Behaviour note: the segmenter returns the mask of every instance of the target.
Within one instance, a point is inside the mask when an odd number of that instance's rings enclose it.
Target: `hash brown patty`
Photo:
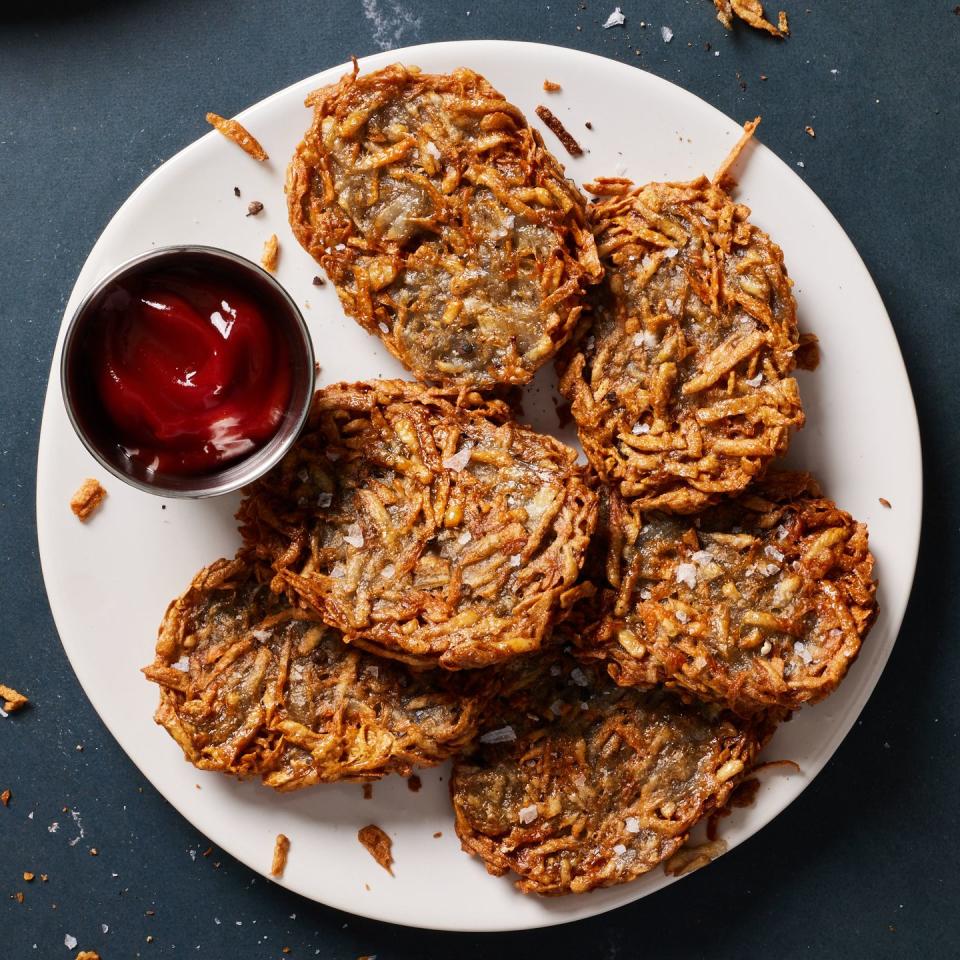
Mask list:
[[[478,751],[455,761],[451,783],[457,833],[465,851],[481,858],[490,874],[516,873],[518,889],[552,896],[629,882],[667,859],[682,846],[693,826],[709,811],[722,807],[775,726],[768,716],[745,720],[711,705],[687,704],[664,690],[646,691],[617,687],[602,670],[562,655],[542,660],[543,670],[525,686],[488,710]]]
[[[800,341],[794,300],[781,249],[748,221],[749,209],[733,201],[718,184],[703,177],[688,183],[652,183],[639,187],[624,179],[605,179],[587,187],[600,197],[589,213],[607,279],[597,292],[590,320],[584,320],[561,358],[561,390],[569,400],[586,455],[601,477],[642,508],[689,514],[727,495],[741,492],[787,449],[790,431],[805,422],[796,382],[791,375]]]
[[[260,775],[265,784],[283,792],[322,782],[377,779],[389,771],[407,775],[415,765],[432,766],[467,748],[475,736],[482,709],[492,694],[493,676],[412,670],[396,661],[385,661],[343,644],[338,633],[307,612],[294,607],[257,580],[253,568],[243,559],[217,561],[199,573],[185,593],[170,604],[160,629],[155,660],[143,673],[160,686],[161,697],[156,719],[180,745],[187,760],[199,768],[241,776]]]
[[[576,583],[596,520],[596,498],[576,463],[576,453],[558,441],[511,421],[507,405],[398,380],[329,386],[317,394],[308,427],[281,465],[249,488],[240,510],[241,532],[253,554],[275,572],[274,588],[291,592],[352,643],[383,655],[453,669],[487,666],[536,649],[556,618],[586,588]]]
[[[822,699],[835,689],[856,657],[878,610],[866,527],[822,496],[815,480],[806,473],[772,472],[745,494],[690,517],[644,514],[610,494],[608,575],[615,588],[612,606],[597,635],[593,655],[608,660],[611,674],[619,684],[642,686],[663,684],[743,712],[774,705],[791,710]]]
[[[569,336],[581,312],[583,291],[602,276],[593,239],[585,224],[585,201],[520,111],[473,71],[461,68],[448,75],[423,74],[418,68],[396,64],[369,74],[352,73],[306,98],[315,116],[289,167],[287,186],[289,221],[301,245],[322,265],[336,287],[345,310],[369,332],[381,337],[391,352],[420,380],[481,387],[526,383]]]

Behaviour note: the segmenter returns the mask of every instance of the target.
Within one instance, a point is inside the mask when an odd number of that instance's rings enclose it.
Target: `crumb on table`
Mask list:
[[[224,118],[213,112],[207,112],[206,121],[225,137],[238,145],[249,155],[261,162],[270,158],[259,142],[245,127],[236,120]]]
[[[534,110],[541,120],[554,134],[571,156],[578,157],[583,154],[583,150],[579,144],[566,129],[558,118],[546,106],[540,105]]]

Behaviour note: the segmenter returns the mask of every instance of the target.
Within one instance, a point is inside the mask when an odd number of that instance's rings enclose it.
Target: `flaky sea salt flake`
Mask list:
[[[481,743],[492,744],[510,742],[516,740],[516,734],[512,726],[506,724],[506,726],[489,731],[481,735],[479,739]]]
[[[603,25],[604,30],[617,26],[622,26],[625,22],[626,19],[619,6],[612,11]]]
[[[524,807],[519,810],[518,817],[519,821],[523,824],[530,824],[538,818],[538,810],[537,805],[534,804]]]
[[[443,460],[442,465],[444,469],[459,472],[463,470],[468,466],[471,456],[472,444],[466,443],[459,451]]]
[[[697,578],[697,570],[695,565],[691,563],[681,563],[677,565],[676,574],[676,578],[677,582],[683,583],[692,589],[696,586]]]
[[[349,525],[346,533],[343,538],[346,543],[358,549],[363,547],[364,543],[364,537],[359,523],[355,522]]]

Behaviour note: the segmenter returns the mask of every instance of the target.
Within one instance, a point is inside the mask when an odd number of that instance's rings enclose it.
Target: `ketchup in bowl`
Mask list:
[[[251,264],[219,251],[187,248],[150,254],[101,286],[78,313],[72,338],[65,348],[64,391],[82,440],[105,465],[145,484],[172,485],[186,491],[192,479],[224,472],[267,447],[290,418],[302,413],[305,360],[309,360],[307,399],[312,391],[312,355],[304,357],[302,318],[278,284]]]

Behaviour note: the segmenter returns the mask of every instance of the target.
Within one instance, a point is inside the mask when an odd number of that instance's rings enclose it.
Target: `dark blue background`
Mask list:
[[[613,0],[405,2],[125,2],[19,5],[18,15],[0,14],[0,680],[27,692],[34,706],[0,723],[0,788],[14,792],[9,809],[0,809],[0,947],[5,958],[66,957],[65,932],[109,960],[124,957],[281,957],[285,945],[294,957],[608,957],[830,957],[955,956],[960,953],[957,698],[960,665],[951,602],[960,581],[957,545],[958,242],[960,18],[947,0],[872,0],[868,3],[786,0],[794,35],[783,43],[741,27],[731,36],[715,21],[709,0],[620,0],[628,26],[602,30]],[[497,936],[434,934],[368,922],[312,904],[273,886],[220,852],[190,858],[208,844],[147,784],[97,720],[66,663],[49,614],[37,557],[34,506],[37,437],[51,354],[67,296],[89,250],[115,209],[152,169],[207,130],[202,117],[211,108],[227,116],[307,75],[377,49],[436,40],[493,37],[534,40],[576,47],[640,66],[680,84],[738,119],[763,114],[762,139],[806,179],[838,217],[869,266],[891,314],[914,386],[923,432],[926,477],[923,545],[913,599],[897,647],[862,718],[816,783],[771,826],[710,868],[645,901],[567,928]],[[82,811],[86,836],[73,847],[74,824],[64,806]],[[643,103],[624,103],[623,123],[643,123]],[[675,30],[672,44],[661,42],[663,23]],[[375,8],[386,25],[379,30],[368,13]]]

